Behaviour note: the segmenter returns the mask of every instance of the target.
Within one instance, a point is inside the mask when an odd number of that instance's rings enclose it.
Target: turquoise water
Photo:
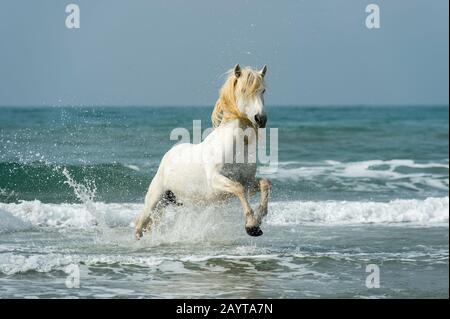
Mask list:
[[[279,161],[277,171],[267,175],[273,184],[269,214],[263,226],[265,233],[261,238],[250,238],[245,234],[239,206],[234,202],[216,207],[178,207],[169,209],[159,229],[139,242],[134,242],[132,223],[141,208],[147,187],[164,153],[176,142],[169,139],[170,131],[178,126],[192,130],[192,120],[201,120],[203,129],[209,127],[210,108],[202,107],[48,107],[0,108],[0,297],[276,297],[313,298],[324,297],[439,297],[448,297],[448,188],[449,184],[448,107],[286,107],[268,106],[268,126],[279,130]],[[368,289],[365,285],[367,264],[378,264],[381,275],[380,288]],[[80,289],[67,289],[65,267],[72,264],[81,268]]]
[[[269,107],[269,126],[279,128],[279,171],[272,178],[276,184],[272,195],[284,199],[319,200],[323,199],[364,200],[384,200],[400,198],[424,198],[432,196],[445,196],[448,192],[448,107],[319,107],[313,108]],[[95,183],[97,190],[96,199],[109,202],[140,202],[163,154],[176,142],[169,139],[170,131],[178,126],[192,130],[192,119],[201,119],[203,128],[209,127],[210,108],[190,108],[121,108],[0,108],[0,115],[0,173],[1,202],[39,199],[46,202],[75,202],[76,198],[62,174],[58,174],[58,167],[66,167],[76,180],[87,179]],[[37,175],[41,178],[25,178]]]

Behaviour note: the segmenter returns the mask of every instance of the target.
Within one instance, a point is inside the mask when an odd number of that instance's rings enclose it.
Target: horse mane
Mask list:
[[[238,79],[235,74],[233,69],[229,70],[227,78],[224,84],[220,90],[219,97],[216,103],[211,116],[212,124],[214,128],[218,127],[222,122],[226,122],[237,119],[241,121],[242,123],[252,127],[254,126],[245,114],[241,112],[237,106],[235,92],[237,92],[247,97],[250,97],[258,92],[260,89],[265,87],[264,78],[259,72],[254,70],[249,67],[241,68],[241,73]]]

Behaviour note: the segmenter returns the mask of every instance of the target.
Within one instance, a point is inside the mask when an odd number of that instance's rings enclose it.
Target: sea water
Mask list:
[[[278,160],[276,172],[259,172],[270,179],[273,185],[267,217],[262,226],[264,236],[253,238],[245,234],[243,213],[237,201],[208,207],[169,207],[157,228],[140,241],[133,240],[133,221],[142,208],[145,193],[163,155],[176,141],[170,140],[170,132],[178,126],[192,130],[192,120],[201,120],[204,129],[209,128],[210,107],[0,107],[0,298],[84,298],[88,297],[175,298],[219,297],[228,298],[448,298],[449,184],[448,106],[301,107],[268,106],[268,127],[278,128]],[[67,284],[75,269],[79,286]],[[378,285],[369,285],[368,276],[377,275]],[[255,195],[250,202],[256,207],[258,199]]]

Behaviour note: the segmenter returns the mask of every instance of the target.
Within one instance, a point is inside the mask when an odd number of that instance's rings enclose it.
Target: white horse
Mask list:
[[[267,118],[264,107],[264,101],[266,65],[259,72],[248,67],[242,68],[238,64],[229,72],[211,117],[214,129],[200,144],[178,144],[171,148],[164,156],[146,194],[144,207],[140,216],[135,221],[135,233],[136,239],[140,239],[145,231],[150,230],[156,223],[158,219],[157,211],[168,204],[181,201],[214,203],[235,196],[240,200],[244,212],[246,232],[251,236],[259,236],[263,234],[260,228],[263,217],[267,215],[268,197],[271,183],[265,178],[256,178],[256,162],[248,159],[256,157],[257,129],[265,127]],[[247,195],[259,190],[261,194],[260,204],[256,215],[248,203]],[[238,140],[243,140],[247,151],[236,150],[236,144]],[[235,160],[244,151],[244,161]],[[199,158],[199,153],[202,159],[193,162],[192,158]]]

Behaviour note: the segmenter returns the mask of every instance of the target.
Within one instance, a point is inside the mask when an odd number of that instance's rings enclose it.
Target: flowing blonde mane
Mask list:
[[[239,110],[236,101],[236,93],[243,95],[245,97],[250,97],[252,96],[265,87],[264,78],[262,74],[248,67],[240,69],[241,73],[238,78],[233,71],[233,69],[229,71],[226,81],[220,90],[220,93],[211,116],[212,124],[214,128],[218,127],[222,122],[227,122],[232,120],[239,119],[241,123],[249,126],[254,127],[253,123],[249,120],[247,116]]]

